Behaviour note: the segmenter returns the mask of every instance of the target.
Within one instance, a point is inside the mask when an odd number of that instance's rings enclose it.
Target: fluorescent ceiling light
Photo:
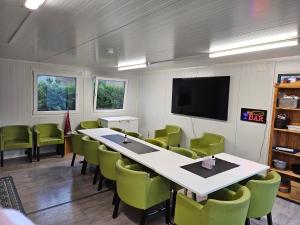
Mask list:
[[[39,8],[45,1],[46,0],[26,0],[25,5],[25,7],[31,10],[35,10]]]
[[[145,57],[143,57],[139,58],[133,59],[129,61],[123,61],[119,62],[118,66],[118,70],[120,71],[125,70],[137,69],[142,68],[146,68],[147,66],[147,62]]]
[[[212,58],[226,56],[238,54],[248,53],[257,51],[261,51],[271,49],[273,49],[285,47],[294,46],[298,45],[298,38],[294,38],[294,39],[269,43],[262,44],[249,46],[242,47],[230,49],[215,51],[216,52],[211,52],[209,53],[209,57]]]
[[[128,70],[142,68],[146,68],[147,66],[147,64],[145,63],[141,64],[130,65],[124,66],[119,66],[118,69],[119,71]]]

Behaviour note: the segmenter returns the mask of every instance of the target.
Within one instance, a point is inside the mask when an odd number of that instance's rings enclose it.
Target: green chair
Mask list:
[[[180,147],[170,147],[169,150],[178,154],[185,156],[189,158],[195,159],[198,158],[197,154],[193,151],[189,149]]]
[[[214,155],[218,153],[224,152],[224,144],[225,138],[222,136],[217,134],[209,133],[204,133],[202,137],[193,139],[190,140],[190,149],[197,153],[197,155],[202,157],[205,156]]]
[[[159,140],[155,139],[154,139],[149,138],[145,139],[145,141],[152,144],[162,148],[167,148],[166,144],[163,142]]]
[[[110,129],[111,129],[118,132],[123,133],[125,132],[123,129],[115,127],[111,127]]]
[[[58,124],[54,124],[48,123],[50,124],[38,124],[34,126],[35,145],[35,149],[34,154],[36,154],[37,161],[41,160],[40,159],[40,147],[42,147],[52,145],[56,145],[56,152],[59,153],[59,150],[62,157],[64,156],[64,131],[58,127]]]
[[[143,140],[143,135],[139,133],[135,132],[126,132],[127,135],[133,137]]]
[[[0,140],[1,144],[0,148],[1,156],[1,167],[5,166],[4,165],[4,151],[20,149],[27,149],[27,153],[29,158],[29,161],[32,162],[32,133],[30,127],[25,125],[12,125],[14,126],[9,126],[1,127],[0,130]]]
[[[90,129],[97,128],[101,128],[100,121],[99,122],[97,121],[81,121],[80,124],[81,129]]]
[[[251,194],[250,204],[248,212],[246,224],[250,225],[250,218],[259,218],[267,215],[268,225],[272,225],[272,217],[271,213],[275,200],[278,190],[280,184],[281,178],[279,174],[271,170],[265,177],[257,175],[253,177],[246,181],[245,186],[250,190]],[[238,184],[228,187],[233,190],[236,190],[242,186]]]
[[[231,191],[227,189],[223,189],[209,196],[208,200],[204,203],[199,203],[193,200],[181,193],[177,194],[175,217],[174,221],[176,225],[244,225],[246,218],[251,196],[250,191],[246,187],[242,187],[236,192]]]
[[[90,164],[96,166],[93,182],[93,184],[96,184],[99,173],[99,166],[98,149],[99,145],[100,147],[100,143],[101,142],[90,139],[88,136],[84,136],[83,138],[82,136],[82,146],[84,158],[82,169],[81,173],[84,174],[86,173],[87,164]]]
[[[171,146],[180,147],[181,136],[181,132],[182,132],[180,127],[173,125],[166,125],[165,129],[155,130],[155,134],[154,139],[164,142],[167,147]]]
[[[166,210],[166,223],[169,223],[169,209],[170,204],[169,200],[170,196],[170,186],[169,181],[163,178],[158,176],[150,177],[150,174],[143,171],[140,166],[136,164],[126,165],[123,160],[118,160],[116,164],[116,178],[117,192],[114,211],[113,214],[113,218],[117,217],[120,200],[121,200],[128,205],[143,210],[143,215],[140,224],[145,224],[147,214],[150,208],[161,203],[165,202]]]
[[[78,132],[73,132],[71,135],[72,148],[73,154],[71,165],[73,168],[75,160],[76,156],[77,155],[81,155],[81,156],[85,155],[83,153],[82,141],[82,137],[84,137],[84,135],[82,134],[76,133]]]

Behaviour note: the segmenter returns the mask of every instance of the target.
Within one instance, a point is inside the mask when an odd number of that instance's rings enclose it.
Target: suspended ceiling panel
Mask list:
[[[194,56],[193,60],[199,64],[212,63],[232,62],[251,59],[260,57],[265,58],[300,54],[299,47],[269,51],[256,54],[249,54],[238,57],[234,56],[210,60],[207,54],[211,46],[221,45],[225,43],[234,42],[272,33],[288,32],[292,30],[298,31],[300,19],[300,0],[205,0],[85,0],[48,0],[39,10],[32,12],[11,43],[7,43],[9,38],[29,11],[22,7],[24,1],[10,0],[0,1],[0,57],[64,64],[115,68],[119,61],[126,61],[144,57],[152,63]],[[114,54],[107,53],[107,48],[114,48]],[[165,65],[172,65],[177,64],[178,60]]]

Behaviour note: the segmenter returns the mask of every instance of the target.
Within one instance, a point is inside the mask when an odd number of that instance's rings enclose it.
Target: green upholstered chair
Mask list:
[[[165,129],[155,130],[155,134],[154,138],[160,141],[164,142],[167,147],[171,146],[180,147],[181,137],[181,135],[182,131],[180,127],[173,125],[166,125]]]
[[[86,172],[87,164],[90,164],[96,166],[93,182],[93,184],[96,184],[99,172],[99,168],[98,147],[100,146],[100,142],[98,141],[93,140],[87,136],[83,136],[85,137],[82,137],[82,147],[83,151],[84,159],[82,167],[82,172],[80,173],[85,174]]]
[[[4,163],[4,151],[20,149],[27,149],[28,157],[29,157],[29,161],[32,162],[32,133],[30,127],[25,125],[12,125],[14,126],[9,126],[1,127],[0,130],[0,140],[1,144],[0,148],[1,156],[1,167],[3,167]]]
[[[167,148],[166,144],[163,142],[159,140],[155,139],[148,138],[144,140],[149,143],[150,143],[159,147],[166,148]]]
[[[190,149],[197,153],[199,157],[200,156],[205,156],[214,155],[218,153],[224,152],[224,144],[225,138],[222,136],[217,134],[209,133],[204,133],[202,137],[193,139],[190,140]]]
[[[166,223],[169,223],[169,210],[170,186],[169,181],[159,176],[151,177],[149,173],[144,172],[140,166],[136,164],[126,165],[123,160],[118,160],[116,164],[116,177],[117,193],[113,215],[113,219],[117,217],[120,200],[121,200],[128,205],[143,210],[143,215],[140,224],[145,224],[146,217],[148,212],[150,208],[161,203],[165,202],[166,206]]]
[[[174,221],[176,225],[244,225],[246,218],[251,196],[250,191],[246,187],[242,187],[236,192],[231,191],[227,189],[223,189],[211,195],[205,203],[199,203],[180,193],[177,194],[175,217]]]
[[[127,135],[130,136],[143,140],[143,135],[139,133],[135,132],[126,132]]]
[[[80,124],[81,129],[90,129],[97,128],[101,128],[100,121],[94,120],[96,121],[81,121]]]
[[[71,165],[72,166],[74,166],[74,162],[75,162],[76,155],[81,155],[81,156],[85,155],[83,153],[82,141],[82,137],[84,137],[84,135],[82,134],[76,133],[78,132],[73,132],[71,135],[72,148],[73,154]]]
[[[281,180],[281,178],[279,174],[271,170],[265,177],[257,175],[249,179],[244,183],[246,187],[250,190],[251,194],[250,204],[247,216],[246,224],[249,225],[250,223],[250,218],[259,218],[267,215],[268,223],[270,225],[272,225],[272,217],[271,213]],[[236,184],[229,187],[232,190],[236,190],[242,186],[237,184]]]
[[[116,179],[116,162],[120,159],[122,159],[121,153],[110,150],[107,149],[105,145],[100,145],[98,149],[99,149],[98,155],[100,167],[100,178],[98,188],[99,192],[102,188],[102,186],[103,178],[104,178],[108,179],[114,182],[113,189],[114,187],[114,193],[116,193],[116,187],[115,183]],[[116,194],[114,194],[113,203],[114,204],[116,200]]]
[[[38,162],[40,159],[40,147],[48,146],[51,145],[55,145],[57,146],[56,151],[62,155],[63,158],[64,154],[64,132],[63,130],[59,128],[58,124],[54,124],[48,123],[50,124],[38,124],[34,126],[35,146],[35,151]]]
[[[111,127],[110,129],[111,129],[118,132],[123,133],[125,132],[123,129],[115,127]]]
[[[190,158],[194,159],[198,158],[197,153],[196,153],[193,151],[189,149],[180,147],[170,147],[169,150],[171,151],[187,157]]]

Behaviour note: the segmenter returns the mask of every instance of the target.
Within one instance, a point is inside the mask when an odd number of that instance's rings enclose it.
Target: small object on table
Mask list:
[[[130,143],[132,142],[128,140],[127,135],[128,134],[125,134],[123,143],[125,144]]]
[[[213,169],[214,165],[215,167],[215,159],[214,159],[210,156],[206,157],[204,157],[204,160],[202,162],[202,167],[207,169],[211,169],[209,170]]]

